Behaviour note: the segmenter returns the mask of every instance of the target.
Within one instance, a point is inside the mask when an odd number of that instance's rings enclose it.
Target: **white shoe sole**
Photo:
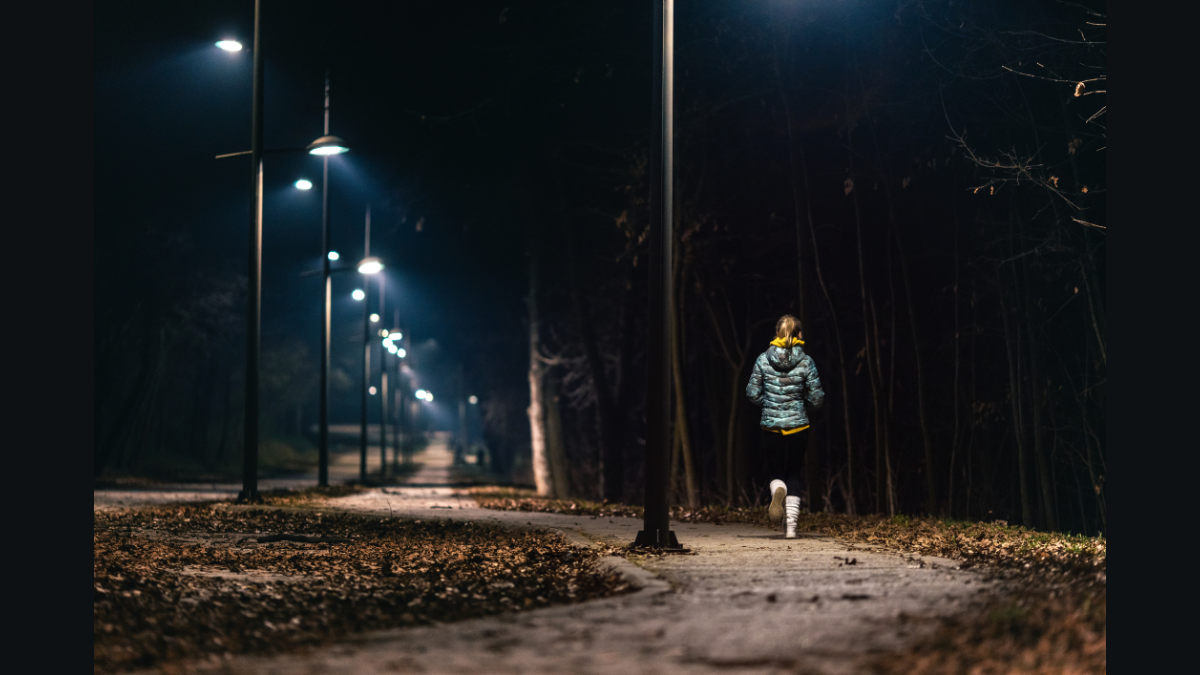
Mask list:
[[[773,522],[782,521],[784,514],[784,502],[786,495],[786,489],[782,487],[777,487],[774,492],[768,512],[769,519]]]

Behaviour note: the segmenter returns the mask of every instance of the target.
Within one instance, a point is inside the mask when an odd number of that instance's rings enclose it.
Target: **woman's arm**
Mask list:
[[[806,399],[812,409],[819,409],[823,403],[825,395],[823,391],[817,370],[811,357],[806,357],[808,361],[808,375],[806,381]]]
[[[761,407],[764,395],[763,373],[760,362],[756,359],[755,364],[746,389],[746,395],[754,405]]]

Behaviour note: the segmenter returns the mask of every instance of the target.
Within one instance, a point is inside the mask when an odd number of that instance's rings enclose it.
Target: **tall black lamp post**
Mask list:
[[[247,324],[243,468],[243,486],[238,498],[238,502],[262,502],[257,483],[259,426],[259,370],[261,339],[261,252],[262,230],[262,145],[263,123],[263,55],[261,45],[261,0],[255,0],[253,51],[251,153],[251,208],[250,213]]]
[[[329,396],[331,314],[332,295],[331,286],[331,249],[329,219],[329,156],[348,151],[346,143],[342,139],[329,135],[330,117],[330,86],[327,72],[324,91],[324,135],[308,146],[309,153],[322,156],[323,172],[322,203],[322,249],[323,303],[323,325],[320,344],[319,451],[318,484],[323,487],[328,485],[329,443],[329,419],[328,414]]]
[[[251,159],[251,197],[248,245],[249,250],[246,349],[246,362],[243,452],[243,485],[238,497],[239,502],[262,502],[257,479],[260,412],[259,408],[261,333],[261,263],[262,243],[263,155],[269,152],[292,152],[306,150],[314,154],[336,154],[347,150],[341,139],[327,135],[316,140],[306,148],[291,148],[269,151],[263,149],[263,82],[264,58],[261,39],[261,0],[255,0],[253,53],[251,150],[218,155],[217,159],[249,155]],[[232,40],[221,40],[215,46],[229,52],[241,51],[241,44]],[[326,117],[326,134],[328,134],[328,102],[327,98]],[[326,280],[328,285],[328,260],[326,255]]]
[[[658,0],[655,6],[652,147],[651,158],[649,296],[647,375],[647,427],[645,453],[644,529],[639,532],[632,546],[671,549],[682,549],[670,527],[668,492],[669,472],[671,389],[671,363],[668,340],[672,318],[672,299],[673,107],[673,0]]]
[[[364,257],[357,266],[358,273],[364,275],[363,286],[364,296],[362,300],[364,306],[363,319],[363,364],[361,402],[360,463],[360,481],[365,484],[367,477],[368,411],[368,389],[370,385],[370,354],[373,341],[372,337],[369,298],[369,277],[383,271],[384,265],[378,257],[370,256],[370,234],[371,212],[368,204],[366,214]]]

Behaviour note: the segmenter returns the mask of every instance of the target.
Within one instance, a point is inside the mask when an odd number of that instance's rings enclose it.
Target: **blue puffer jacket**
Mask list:
[[[810,424],[805,403],[814,410],[822,405],[824,394],[814,362],[803,350],[797,340],[791,347],[784,347],[784,340],[776,338],[766,352],[757,358],[745,393],[753,403],[763,408],[760,425],[763,429],[784,431],[803,428]]]

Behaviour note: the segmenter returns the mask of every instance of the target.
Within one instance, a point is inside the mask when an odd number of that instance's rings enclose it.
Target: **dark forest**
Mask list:
[[[755,504],[765,499],[758,411],[743,394],[755,358],[768,346],[781,313],[800,317],[806,349],[819,369],[827,398],[805,440],[806,505],[815,511],[934,515],[1096,535],[1106,527],[1106,66],[1103,4],[950,2],[804,2],[729,0],[679,4],[676,16],[672,501],[686,506]],[[417,380],[448,404],[477,394],[476,435],[492,473],[518,484],[534,484],[531,444],[544,441],[556,496],[637,503],[641,498],[645,417],[651,33],[649,6],[624,0],[604,3],[469,3],[468,7],[384,8],[349,2],[337,18],[318,22],[324,3],[269,3],[268,144],[300,146],[319,133],[321,81],[327,68],[333,83],[333,127],[358,143],[335,182],[335,240],[348,258],[362,251],[362,208],[372,205],[372,250],[395,272],[382,314],[410,331]],[[100,475],[160,471],[220,474],[240,466],[245,296],[245,170],[210,158],[245,146],[248,88],[240,81],[210,103],[195,103],[178,71],[128,76],[133,48],[97,60],[97,127],[116,119],[114,140],[97,142],[94,473]],[[300,455],[314,443],[320,289],[304,273],[318,264],[316,207],[290,203],[269,183],[264,269],[262,395],[264,456]],[[362,309],[345,302],[334,311],[333,423],[358,424]],[[196,8],[191,19],[99,7],[97,26],[161,30],[160,51],[173,40],[207,41],[214,29]],[[140,132],[158,140],[99,159],[142,124],[130,110],[135,99],[194,111]],[[174,151],[206,163],[196,183],[162,157]],[[284,159],[268,181],[294,180]],[[457,422],[433,416],[428,427],[452,430]]]

